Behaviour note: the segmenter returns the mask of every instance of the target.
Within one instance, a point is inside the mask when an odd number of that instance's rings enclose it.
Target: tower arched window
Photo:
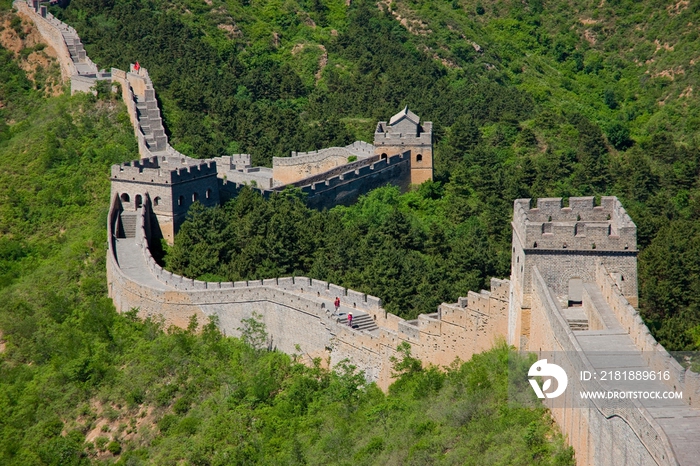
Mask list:
[[[135,206],[137,209],[141,207],[142,207],[143,203],[142,196],[139,194],[138,193],[135,197]]]
[[[128,194],[126,193],[122,193],[120,197],[121,201],[124,202],[129,202],[130,200],[130,198]]]
[[[178,201],[178,206],[182,206],[184,203],[184,196],[180,195],[182,196],[179,196]]]
[[[387,159],[387,155],[386,153],[383,153],[380,155],[380,159],[383,160]]]
[[[160,204],[161,198],[159,197],[155,197],[153,202],[154,206],[158,206]]]
[[[194,202],[198,200],[198,193],[194,192],[192,195],[192,201]]]
[[[423,158],[423,155],[422,154],[418,154],[416,157],[416,161],[418,162],[422,162]]]
[[[206,199],[210,199],[211,197],[212,190],[211,189],[207,189],[206,192]]]

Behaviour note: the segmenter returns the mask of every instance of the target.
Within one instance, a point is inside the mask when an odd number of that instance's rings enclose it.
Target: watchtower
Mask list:
[[[209,208],[219,204],[219,193],[216,162],[198,160],[183,156],[179,157],[162,155],[111,166],[111,184],[112,196],[119,195],[124,211],[136,211],[141,207],[147,192],[152,200],[152,210],[156,217],[162,237],[172,244],[174,237],[183,221],[190,206],[197,200]]]
[[[542,198],[537,200],[536,207],[531,208],[530,199],[519,199],[515,201],[512,225],[512,253],[509,322],[509,343],[519,345],[519,337],[529,328],[529,313],[532,303],[534,267],[538,270],[547,286],[565,307],[581,301],[582,286],[587,283],[595,283],[596,266],[601,262],[611,274],[628,302],[636,307],[638,302],[636,226],[616,197],[602,197],[600,206],[595,206],[594,197],[571,197],[568,206],[564,207],[561,198]]]
[[[374,138],[375,153],[383,159],[393,155],[400,154],[407,150],[411,150],[411,184],[420,184],[427,180],[433,180],[433,155],[432,122],[424,122],[421,126],[419,117],[407,107],[392,117],[388,123],[383,121],[378,123]]]

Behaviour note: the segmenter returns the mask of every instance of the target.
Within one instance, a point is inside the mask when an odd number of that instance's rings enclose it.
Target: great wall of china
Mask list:
[[[332,148],[281,159],[271,168],[251,167],[249,156],[242,154],[201,161],[180,154],[168,145],[151,81],[145,70],[99,72],[86,56],[75,31],[54,18],[34,1],[16,0],[16,9],[34,22],[46,41],[58,51],[62,69],[70,73],[73,91],[89,91],[96,80],[105,78],[120,86],[138,141],[141,160],[112,167],[112,191],[108,222],[107,276],[110,296],[120,313],[138,307],[141,316],[160,316],[168,324],[186,326],[190,316],[217,316],[222,332],[232,336],[254,312],[261,315],[275,347],[284,352],[329,360],[332,366],[347,358],[383,389],[391,383],[391,359],[400,343],[409,342],[413,354],[427,364],[443,366],[491,348],[499,337],[519,349],[550,357],[570,374],[614,368],[668,372],[668,379],[650,382],[650,389],[684,391],[684,400],[637,400],[617,405],[596,400],[576,401],[572,387],[556,400],[545,401],[570,444],[575,448],[578,465],[695,465],[700,457],[700,376],[683,368],[652,336],[637,312],[637,258],[636,227],[616,197],[603,197],[598,207],[593,198],[570,198],[566,206],[561,199],[518,200],[514,201],[512,266],[510,280],[492,279],[490,291],[470,292],[454,304],[442,304],[436,311],[409,322],[385,311],[379,298],[306,277],[290,277],[244,282],[202,282],[167,272],[152,257],[149,244],[163,236],[171,241],[190,204],[196,200],[211,207],[234,195],[243,183],[254,184],[265,196],[290,184],[302,189],[316,208],[350,202],[363,192],[389,182],[406,187],[432,178],[432,128],[407,109],[377,126],[374,145],[359,142],[345,148]],[[332,314],[334,297],[341,296],[340,316]],[[344,324],[348,311],[355,315],[353,328]]]

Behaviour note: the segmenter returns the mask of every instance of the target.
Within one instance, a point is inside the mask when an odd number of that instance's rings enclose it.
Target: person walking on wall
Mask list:
[[[352,312],[349,312],[348,315],[348,327],[349,325],[352,329],[352,321],[353,317]]]
[[[335,310],[335,314],[337,314],[339,310],[340,305],[340,301],[339,297],[336,297],[334,302]]]

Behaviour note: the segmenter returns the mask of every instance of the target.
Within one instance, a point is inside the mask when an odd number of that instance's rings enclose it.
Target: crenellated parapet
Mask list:
[[[217,167],[215,161],[204,161],[188,158],[179,160],[165,157],[152,156],[148,158],[111,166],[111,177],[113,181],[117,180],[130,182],[164,184],[172,185],[206,177],[217,176]]]
[[[537,200],[536,207],[531,208],[529,199],[516,200],[514,206],[513,229],[519,237],[524,249],[565,249],[581,251],[587,250],[636,251],[636,227],[617,197],[602,197],[600,206],[595,206],[594,197],[571,197],[568,206],[563,206],[562,198],[542,198]]]

